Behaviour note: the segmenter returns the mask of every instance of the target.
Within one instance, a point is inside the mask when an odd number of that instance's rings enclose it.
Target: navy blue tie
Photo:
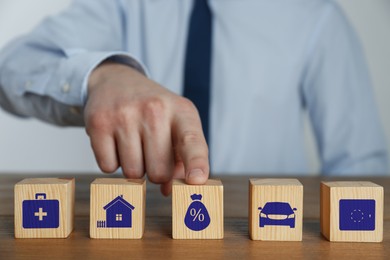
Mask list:
[[[210,95],[211,54],[212,36],[212,18],[210,9],[206,0],[194,0],[194,4],[190,20],[188,34],[185,60],[184,91],[183,95],[188,98],[194,103],[198,110],[200,115],[204,134],[207,142],[209,141],[209,117]]]

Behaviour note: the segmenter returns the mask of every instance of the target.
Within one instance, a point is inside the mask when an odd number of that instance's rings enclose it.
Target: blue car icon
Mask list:
[[[261,207],[257,208],[260,210],[259,217],[259,227],[263,227],[267,225],[280,226],[290,226],[290,228],[295,228],[295,214],[296,208],[291,208],[290,204],[285,202],[267,202],[263,208]]]

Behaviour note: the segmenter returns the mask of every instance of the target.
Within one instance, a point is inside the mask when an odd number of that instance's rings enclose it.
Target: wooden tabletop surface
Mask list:
[[[0,259],[111,259],[115,258],[140,259],[158,258],[167,259],[229,259],[266,258],[278,259],[282,257],[286,259],[390,259],[390,208],[386,204],[390,199],[390,178],[381,177],[363,178],[329,178],[325,180],[368,180],[384,186],[385,192],[384,227],[384,241],[380,243],[349,243],[329,242],[320,235],[319,210],[319,186],[322,179],[318,177],[298,177],[304,186],[304,209],[303,242],[277,242],[253,241],[248,238],[248,181],[251,176],[230,177],[222,175],[213,177],[221,178],[224,185],[224,192],[225,236],[223,240],[173,240],[171,228],[171,198],[162,196],[157,185],[148,183],[147,188],[146,224],[144,237],[140,240],[98,240],[89,238],[89,185],[96,178],[104,176],[97,174],[78,175],[70,174],[54,175],[50,177],[76,177],[75,229],[68,239],[14,239],[13,202],[13,192],[14,184],[21,180],[33,176],[29,174],[0,174]],[[112,177],[121,177],[117,175]]]

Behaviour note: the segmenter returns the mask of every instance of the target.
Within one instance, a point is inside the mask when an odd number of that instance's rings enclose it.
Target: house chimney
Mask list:
[[[121,198],[123,198],[123,195],[120,195]]]

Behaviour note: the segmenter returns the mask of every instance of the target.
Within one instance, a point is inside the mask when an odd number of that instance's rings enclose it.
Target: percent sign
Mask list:
[[[191,221],[195,222],[197,218],[199,220],[197,221],[203,222],[204,220],[204,214],[202,213],[201,212],[202,209],[199,209],[197,212],[195,208],[191,208],[190,213],[190,214],[193,218],[193,220]]]

